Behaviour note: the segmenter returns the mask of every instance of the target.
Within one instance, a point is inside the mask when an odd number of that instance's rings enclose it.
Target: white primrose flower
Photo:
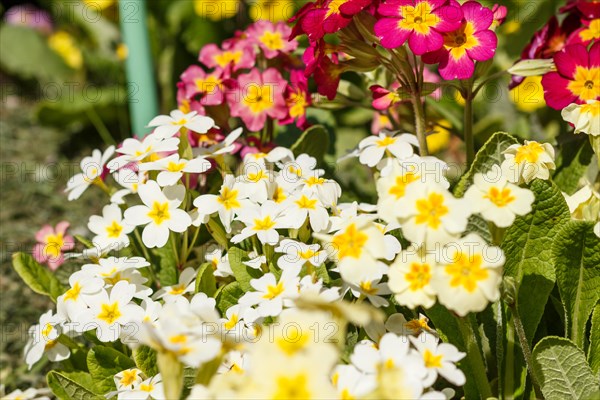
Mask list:
[[[169,156],[153,162],[143,163],[139,165],[139,169],[143,171],[161,171],[157,177],[157,183],[161,186],[169,186],[177,184],[184,174],[185,173],[203,173],[207,171],[211,168],[211,163],[203,157],[198,157],[191,160],[181,159],[178,154],[173,154]]]
[[[168,153],[177,152],[179,143],[179,138],[171,138],[165,139],[161,138],[155,134],[149,134],[140,140],[133,138],[128,138],[124,140],[121,146],[115,151],[121,155],[109,162],[107,166],[111,172],[126,168],[128,164],[133,163],[155,161],[159,159],[158,153]]]
[[[289,226],[294,229],[299,229],[305,222],[308,218],[311,227],[314,232],[323,232],[328,228],[329,222],[329,215],[325,207],[316,195],[297,192],[286,199],[282,204],[284,218]]]
[[[114,375],[114,379],[115,385],[118,391],[125,390],[131,390],[135,387],[139,385],[143,380],[143,373],[140,369],[136,368],[131,368],[122,371]]]
[[[319,200],[325,207],[331,207],[337,204],[338,200],[341,195],[341,188],[335,180],[314,176],[309,176],[311,177],[301,179],[299,185],[300,191],[308,196],[313,196]]]
[[[245,225],[242,231],[231,238],[231,243],[239,243],[248,238],[256,235],[262,244],[276,245],[279,241],[279,234],[276,229],[288,228],[289,227],[283,220],[281,213],[281,207],[272,201],[265,201],[261,206],[255,206],[246,208],[238,217]]]
[[[428,183],[416,182],[397,203],[399,220],[405,237],[417,246],[424,246],[431,247],[445,243],[461,234],[466,228],[471,211],[463,199],[457,199],[443,187],[435,183]]]
[[[272,273],[268,273],[258,279],[251,279],[250,284],[256,291],[245,293],[238,301],[239,305],[252,306],[258,305],[257,310],[260,316],[278,316],[282,311],[284,306],[288,307],[292,305],[292,300],[298,296],[298,292],[299,278],[296,271],[289,269],[284,270],[279,280]]]
[[[233,276],[233,272],[230,265],[228,258],[228,254],[223,254],[223,249],[218,247],[213,250],[207,251],[205,255],[205,260],[211,263],[214,270],[214,275],[220,277]]]
[[[69,348],[63,344],[57,341],[62,332],[62,324],[65,320],[64,317],[58,314],[53,315],[52,309],[41,315],[38,325],[31,326],[28,332],[29,338],[25,348],[25,360],[29,369],[42,358],[44,353],[50,361],[57,362],[69,358],[70,354]]]
[[[362,281],[357,285],[349,285],[351,291],[354,297],[358,298],[362,297],[367,299],[374,306],[378,308],[381,307],[387,307],[389,303],[383,296],[387,295],[391,293],[387,283],[385,282],[380,282],[381,278],[377,278],[372,280],[366,280]]]
[[[262,203],[266,201],[270,198],[276,187],[275,182],[274,173],[258,164],[244,164],[240,175],[236,178],[236,182],[241,186],[243,191],[251,201],[258,203]]]
[[[388,286],[394,295],[398,304],[414,309],[420,306],[427,308],[433,306],[436,300],[436,294],[431,285],[431,278],[437,266],[435,255],[429,252],[422,254],[415,252],[406,251],[401,253],[389,267],[388,276],[389,277]]]
[[[600,220],[600,195],[591,184],[588,183],[576,192],[570,196],[565,193],[562,194],[568,206],[572,218],[578,220],[592,221],[592,222]]]
[[[234,373],[239,374],[243,374],[251,365],[248,354],[244,352],[234,350],[228,352],[224,357],[223,361],[217,370],[217,374]],[[192,392],[188,398],[188,400],[206,398],[199,396],[194,396],[194,389],[192,389]]]
[[[498,165],[494,165],[490,171],[486,174],[478,173],[474,175],[474,183],[466,192],[464,197],[469,203],[474,213],[480,213],[485,220],[493,222],[496,226],[505,228],[511,226],[517,215],[522,216],[527,214],[531,211],[535,196],[531,190],[519,187],[509,182],[502,174],[501,169]]]
[[[416,337],[409,337],[411,342],[422,357],[425,366],[427,370],[427,374],[423,382],[424,386],[428,387],[434,384],[439,374],[449,382],[455,385],[460,386],[464,385],[466,380],[464,373],[454,365],[466,356],[464,352],[459,352],[455,346],[449,343],[439,343],[439,339],[435,336],[425,332]]]
[[[267,259],[265,255],[259,255],[256,251],[252,251],[248,253],[249,260],[246,261],[242,261],[242,264],[254,269],[260,270],[262,266],[267,264]]]
[[[132,321],[136,320],[137,316],[143,313],[143,309],[132,301],[136,291],[135,285],[131,285],[126,281],[119,281],[111,288],[110,293],[103,289],[98,293],[91,296],[86,296],[86,302],[90,309],[84,311],[75,319],[79,323],[76,329],[80,332],[96,329],[96,335],[101,342],[108,342],[116,340],[119,336],[121,328]]]
[[[218,195],[206,194],[198,197],[194,199],[193,204],[198,210],[199,215],[207,216],[217,212],[220,219],[227,233],[231,233],[231,224],[236,214],[253,204],[247,198],[242,185],[237,181],[233,175],[228,174],[224,178],[224,180]]]
[[[2,400],[50,400],[50,397],[46,396],[51,393],[49,389],[41,389],[29,388],[25,390],[17,389],[5,395],[2,395]],[[4,393],[3,392],[4,385],[2,385],[2,389],[0,389],[0,393]]]
[[[161,316],[162,310],[162,303],[158,301],[154,301],[149,298],[147,298],[142,301],[141,306],[144,310],[144,314],[139,316],[140,321],[144,323],[155,324]]]
[[[188,293],[192,293],[195,291],[196,277],[196,272],[194,268],[189,267],[182,271],[179,277],[177,284],[171,286],[167,286],[162,288],[154,294],[153,298],[158,299],[163,298],[167,301],[173,300]]]
[[[104,166],[110,157],[115,153],[115,146],[110,146],[103,153],[99,150],[95,149],[92,153],[92,156],[84,157],[80,163],[80,167],[82,172],[71,177],[67,183],[67,187],[65,191],[68,193],[68,200],[70,201],[78,199],[89,186],[101,182],[101,177],[103,172]]]
[[[317,169],[317,159],[306,154],[300,154],[297,158],[289,160],[284,163],[279,164],[281,170],[279,175],[277,178],[277,182],[280,187],[285,188],[286,191],[291,192],[301,184],[302,180],[311,178],[318,178],[324,175],[325,171],[322,169]]]
[[[206,116],[198,115],[196,111],[185,113],[177,109],[170,112],[170,115],[160,115],[154,118],[148,123],[148,127],[156,127],[153,132],[158,138],[167,139],[172,137],[179,132],[180,132],[181,128],[186,128],[197,133],[205,133],[215,126],[215,121],[211,118]]]
[[[87,309],[86,296],[96,296],[104,287],[104,281],[88,272],[82,270],[74,272],[69,278],[69,282],[70,288],[62,295],[57,298],[57,309],[59,314],[67,315],[72,322],[76,317]]]
[[[136,194],[138,191],[139,185],[146,183],[148,179],[148,173],[145,171],[139,171],[136,166],[132,166],[131,168],[127,166],[119,169],[112,174],[114,180],[124,189],[120,189],[113,193],[110,199],[111,203],[120,205],[125,204],[124,197],[130,194]]]
[[[366,138],[361,141],[358,146],[359,162],[370,167],[373,167],[380,163],[380,162],[385,155],[399,159],[405,159],[411,157],[414,153],[413,146],[419,147],[416,136],[406,133],[394,136],[394,132],[383,131],[378,134]]]
[[[600,101],[596,100],[589,100],[584,104],[579,104],[573,103],[564,108],[561,112],[562,118],[573,125],[575,129],[574,133],[585,133],[592,136],[600,136]]]
[[[199,147],[193,148],[193,152],[194,156],[198,156],[213,157],[233,152],[235,148],[234,142],[240,137],[243,132],[243,128],[237,128],[226,136],[224,140],[208,147]]]
[[[181,204],[185,195],[185,188],[181,185],[165,187],[162,191],[155,181],[150,181],[139,187],[139,196],[144,204],[131,207],[125,210],[125,223],[136,226],[145,225],[142,235],[142,240],[145,245],[150,248],[157,247],[162,247],[168,242],[170,231],[181,233],[185,231],[191,224],[191,218],[188,213],[178,208]]]
[[[314,267],[319,267],[327,259],[327,254],[324,250],[320,250],[320,246],[317,244],[308,245],[304,243],[289,239],[285,239],[280,242],[279,246],[274,249],[275,252],[282,253],[284,254],[278,259],[277,264],[282,270],[289,269],[297,269],[299,272],[303,265],[311,264]]]
[[[320,300],[330,303],[339,300],[343,297],[341,293],[341,287],[324,287],[322,278],[315,281],[312,275],[306,275],[300,280],[299,287],[299,296],[316,296],[320,298]]]
[[[382,258],[388,261],[394,260],[397,254],[401,252],[402,248],[400,241],[393,235],[387,233],[400,228],[400,226],[397,222],[393,222],[387,225],[376,223],[376,226],[384,233],[384,237],[385,253]]]
[[[118,392],[117,400],[142,400],[165,399],[164,387],[163,386],[161,374],[160,373],[152,377],[147,379],[135,385],[130,389],[127,388]]]
[[[143,257],[109,257],[100,259],[96,262],[98,263],[86,264],[82,266],[81,270],[91,275],[92,276],[107,280],[120,280],[118,275],[128,270],[134,270],[146,267],[150,265]]]
[[[129,246],[129,239],[127,235],[133,231],[134,227],[125,223],[122,218],[122,212],[120,208],[117,204],[111,204],[103,207],[102,216],[98,216],[94,215],[89,218],[88,229],[96,235],[92,240],[94,244],[103,248],[110,248],[117,250]]]
[[[377,383],[374,375],[370,374],[366,374],[357,369],[354,365],[343,365],[341,364],[336,366],[331,378],[332,382],[337,390],[339,399],[353,399],[366,397],[370,393],[374,391],[377,387]]]
[[[502,267],[505,261],[504,254],[500,248],[488,245],[483,239],[476,234],[472,233],[443,249],[440,261],[440,267],[436,268],[431,280],[431,284],[437,294],[439,303],[461,316],[465,316],[470,312],[478,312],[483,310],[489,302],[496,302],[500,296],[500,285],[502,278]]]
[[[256,321],[261,318],[257,311],[249,306],[237,304],[226,310],[225,317],[220,319],[220,321],[223,331],[227,333],[228,337],[232,339],[234,344],[237,345],[242,342],[256,338],[257,328],[260,329],[255,322]]]
[[[547,143],[539,143],[535,141],[526,141],[523,145],[516,144],[510,146],[503,152],[505,159],[501,165],[502,173],[507,179],[510,182],[519,184],[524,182],[528,184],[536,178],[547,180],[550,176],[550,171],[556,168],[554,161],[555,152],[551,144]]]

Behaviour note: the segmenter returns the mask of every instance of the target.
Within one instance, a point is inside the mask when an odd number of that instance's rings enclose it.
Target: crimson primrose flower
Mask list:
[[[555,109],[560,110],[572,103],[584,104],[589,100],[600,100],[600,42],[596,42],[589,50],[582,44],[572,44],[567,46],[561,51],[554,55],[554,62],[558,71],[548,73],[543,76],[542,81],[546,103],[551,107]]]
[[[491,28],[494,18],[492,10],[483,6],[479,3],[474,1],[468,1],[461,6],[464,17],[462,24],[458,29],[443,34],[444,46],[435,52],[426,53],[422,58],[425,63],[432,64],[439,63],[439,73],[446,80],[470,78],[474,72],[474,61],[486,61],[494,56],[497,46],[497,36]]]
[[[375,33],[380,39],[382,47],[395,48],[402,46],[407,41],[410,48],[414,54],[420,55],[440,49],[444,43],[442,33],[456,30],[460,27],[463,16],[459,5],[456,1],[440,0],[392,0],[379,6],[378,13],[385,17],[376,22],[374,29]]]

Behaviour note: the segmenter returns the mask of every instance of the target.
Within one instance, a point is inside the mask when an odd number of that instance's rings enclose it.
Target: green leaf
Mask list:
[[[583,140],[579,140],[566,143],[561,146],[561,152],[557,163],[558,167],[552,179],[562,191],[571,195],[577,190],[580,178],[585,174],[588,167],[591,163],[593,154],[594,154],[590,143],[588,139],[583,137]]]
[[[55,396],[60,400],[98,400],[105,398],[95,393],[92,379],[89,373],[81,372],[71,372],[71,373],[55,371],[50,371],[46,377],[49,388],[50,388]]]
[[[325,127],[320,125],[316,125],[309,128],[305,131],[302,134],[298,139],[291,147],[291,149],[295,156],[305,153],[316,158],[318,163],[322,162],[325,154],[329,148],[329,135]]]
[[[588,361],[595,375],[597,375],[600,371],[600,304],[597,304],[594,309],[592,316],[590,343],[588,351]]]
[[[31,255],[22,252],[13,254],[13,267],[18,274],[23,280],[34,292],[48,296],[55,302],[56,298],[64,293],[65,289],[53,273],[48,268],[41,265],[35,261]]]
[[[599,390],[598,381],[586,361],[583,351],[568,339],[550,336],[541,340],[535,347],[532,355],[534,372],[540,384],[542,392],[546,400],[583,399],[592,398]]]
[[[161,286],[170,286],[178,283],[178,268],[172,246],[168,242],[164,247],[154,250],[154,254],[158,257],[159,261],[159,269],[157,275],[160,282]]]
[[[147,346],[143,345],[133,351],[133,356],[136,366],[148,377],[156,375],[159,371],[157,365],[157,355],[156,351],[151,348]]]
[[[494,164],[500,165],[504,159],[503,152],[505,150],[511,145],[518,143],[517,139],[510,135],[504,132],[497,132],[490,137],[490,138],[478,152],[473,163],[469,169],[460,179],[454,190],[455,196],[462,197],[468,187],[472,184],[475,173],[484,173],[490,170]]]
[[[583,350],[584,345],[587,322],[596,304],[600,298],[600,240],[593,232],[594,222],[570,221],[559,229],[552,246],[552,258],[556,268],[557,284],[566,314],[566,331],[570,339]]]
[[[570,215],[568,207],[558,187],[550,182],[537,179],[532,182],[530,189],[535,193],[535,200],[532,206],[532,210],[528,215],[517,217],[511,227],[507,229],[502,245],[506,258],[505,267],[505,275],[514,277],[517,285],[517,306],[528,341],[531,343],[556,279],[555,270],[552,260],[551,247],[560,225],[570,220]]]
[[[207,294],[208,297],[213,297],[217,289],[215,277],[213,271],[213,263],[203,263],[198,270],[196,281],[196,287],[195,292],[197,293],[201,292]]]
[[[223,288],[219,293],[216,300],[217,307],[221,312],[223,314],[231,307],[237,304],[239,299],[246,293],[240,286],[239,282],[233,282],[223,287]]]
[[[241,262],[244,260],[248,260],[247,252],[244,251],[236,247],[231,247],[228,251],[228,259],[236,280],[239,284],[241,289],[245,291],[250,291],[254,290],[250,284],[250,280],[261,277],[262,275],[261,271],[251,268]]]
[[[74,237],[76,240],[87,248],[91,248],[95,247],[93,243],[88,239],[80,235],[74,235]]]
[[[104,346],[95,346],[87,353],[87,365],[96,388],[101,393],[105,394],[116,389],[114,381],[114,375],[124,370],[135,367],[134,361],[126,355],[114,349]]]

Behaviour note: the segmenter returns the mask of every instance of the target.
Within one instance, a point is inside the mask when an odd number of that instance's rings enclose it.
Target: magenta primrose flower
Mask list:
[[[497,38],[495,32],[491,30],[494,17],[492,10],[475,1],[465,2],[461,7],[464,18],[459,29],[443,33],[443,46],[439,50],[422,55],[423,61],[429,64],[439,63],[439,73],[445,80],[462,79],[468,79],[474,74],[474,61],[486,61],[494,56],[497,46]]]
[[[267,59],[271,59],[277,57],[281,52],[286,53],[291,53],[297,48],[298,43],[295,39],[287,41],[291,34],[291,29],[287,24],[282,21],[275,24],[265,20],[259,20],[247,29],[248,39],[259,46]]]
[[[40,263],[46,263],[51,270],[55,270],[64,263],[64,258],[63,251],[73,250],[75,244],[72,236],[65,234],[70,224],[66,221],[62,221],[57,224],[55,228],[49,225],[45,225],[37,232],[35,236],[37,243],[33,249],[33,256],[36,261]]]
[[[231,68],[234,72],[240,69],[251,68],[254,66],[255,60],[254,52],[251,46],[245,41],[239,41],[230,48],[220,48],[214,44],[209,44],[203,47],[199,55],[199,61],[209,68],[219,68],[223,70]]]
[[[231,116],[240,117],[250,131],[258,131],[264,127],[267,116],[277,120],[285,118],[288,113],[284,97],[284,93],[286,89],[287,83],[276,69],[272,68],[268,68],[262,73],[256,69],[252,69],[249,73],[241,74],[238,78],[238,90],[228,92],[227,99],[231,112]]]
[[[408,41],[408,45],[414,54],[420,55],[440,49],[444,43],[442,33],[455,30],[461,26],[462,16],[461,8],[456,1],[440,0],[393,0],[379,5],[378,12],[385,17],[376,22],[374,28],[375,34],[379,37],[383,47],[390,48],[396,48]]]
[[[227,84],[230,80],[223,77],[223,71],[218,69],[209,73],[205,72],[202,68],[196,65],[190,65],[181,75],[181,80],[185,85],[185,97],[190,98],[197,97],[203,106],[221,105],[224,101],[224,94],[225,90],[229,85]]]

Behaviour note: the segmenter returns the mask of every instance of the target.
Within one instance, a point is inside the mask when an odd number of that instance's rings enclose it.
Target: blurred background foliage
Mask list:
[[[74,173],[80,159],[92,149],[131,137],[127,97],[135,98],[136,88],[128,85],[123,64],[128,52],[119,32],[119,12],[116,0],[40,0],[27,2],[2,0],[0,31],[0,132],[2,163],[0,221],[2,246],[0,284],[1,299],[0,322],[2,328],[0,381],[9,389],[42,384],[44,366],[28,373],[21,357],[27,329],[49,307],[45,300],[24,288],[10,266],[10,253],[18,249],[31,249],[34,234],[42,224],[70,220],[74,233],[83,233],[88,216],[100,209],[103,201],[88,193],[79,202],[67,204],[63,192],[67,179]],[[177,107],[176,86],[180,74],[191,64],[197,63],[198,52],[206,43],[219,43],[257,19],[285,20],[304,4],[305,0],[222,0],[223,9],[215,11],[212,0],[146,0],[154,68],[161,112],[165,113]],[[491,81],[475,100],[475,142],[481,146],[495,131],[505,131],[521,137],[553,142],[573,142],[575,152],[581,144],[568,130],[557,112],[545,106],[540,80],[532,79],[512,92],[507,89],[509,77],[506,73]],[[375,114],[370,105],[372,95],[355,72],[344,73],[339,97],[332,105],[309,110],[309,121],[325,125],[332,139],[326,160],[344,185],[346,193],[342,200],[372,200],[374,190],[368,170],[356,163],[346,162],[339,165],[333,163],[369,133]],[[509,12],[505,24],[498,29],[499,45],[490,73],[503,71],[512,65],[532,36],[565,2],[560,0],[482,0],[483,4],[490,7],[497,3],[507,6]],[[438,133],[432,136],[430,145],[444,159],[463,163],[461,138],[462,105],[460,95],[447,88],[439,100],[427,99],[428,120],[438,127]],[[293,143],[296,132],[290,127],[280,129],[280,144]],[[131,14],[120,17],[135,20],[136,10],[131,8]],[[60,273],[67,277],[71,267],[67,264]],[[28,7],[17,12],[15,7]]]

